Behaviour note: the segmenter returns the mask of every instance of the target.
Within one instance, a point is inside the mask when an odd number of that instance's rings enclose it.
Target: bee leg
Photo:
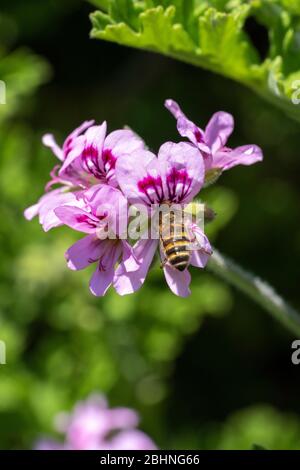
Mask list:
[[[166,258],[163,260],[161,260],[160,268],[163,269],[166,264],[167,264],[168,260]]]
[[[160,256],[161,262],[160,267],[162,270],[168,261],[166,257],[164,255],[162,240],[160,240]],[[161,258],[164,257],[164,259]]]

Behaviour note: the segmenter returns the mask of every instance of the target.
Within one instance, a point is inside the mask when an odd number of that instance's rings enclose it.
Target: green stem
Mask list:
[[[258,277],[246,271],[216,250],[214,248],[214,252],[208,264],[208,269],[226,281],[242,291],[260,305],[292,332],[300,337],[300,314],[282,298],[278,295],[272,287]]]

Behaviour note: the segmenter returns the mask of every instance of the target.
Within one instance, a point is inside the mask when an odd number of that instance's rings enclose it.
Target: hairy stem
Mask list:
[[[260,305],[292,332],[300,337],[300,314],[283,299],[278,295],[272,287],[258,277],[246,271],[216,250],[214,248],[214,252],[207,266],[208,269],[226,281],[242,291]]]

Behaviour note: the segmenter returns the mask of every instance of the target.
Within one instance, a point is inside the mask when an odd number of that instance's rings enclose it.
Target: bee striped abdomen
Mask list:
[[[188,235],[186,231],[183,223],[176,223],[174,220],[174,216],[170,215],[167,217],[162,216],[160,222],[160,232],[161,248],[166,260],[171,266],[180,271],[184,271],[187,267],[189,263],[190,259],[190,254],[189,247],[190,241]]]

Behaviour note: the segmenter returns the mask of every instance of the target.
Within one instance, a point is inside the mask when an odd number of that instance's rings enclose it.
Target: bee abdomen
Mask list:
[[[189,249],[190,239],[181,220],[179,223],[175,219],[175,215],[171,213],[172,214],[161,215],[159,228],[161,245],[162,250],[169,265],[180,271],[184,271],[188,266],[190,259],[190,253]]]
[[[179,240],[175,241],[172,241],[167,243],[166,246],[164,243],[164,249],[167,256],[170,256],[175,253],[185,253],[187,250],[188,246],[186,241],[184,240]]]
[[[179,246],[183,246],[183,244],[188,245],[188,244],[190,241],[186,234],[184,233],[183,233],[179,236],[171,237],[173,236],[165,237],[161,237],[162,242],[165,249],[167,249],[168,245],[172,244],[173,245]]]
[[[188,244],[189,240],[186,236],[184,238],[178,239],[174,239],[162,240],[163,244],[164,251],[166,258],[170,265],[179,270],[179,271],[183,271],[188,265],[190,258],[190,251],[188,251]]]
[[[180,271],[184,271],[187,267],[189,263],[190,257],[190,253],[186,251],[182,252],[178,252],[174,253],[167,257],[168,261],[171,265],[172,266]]]

